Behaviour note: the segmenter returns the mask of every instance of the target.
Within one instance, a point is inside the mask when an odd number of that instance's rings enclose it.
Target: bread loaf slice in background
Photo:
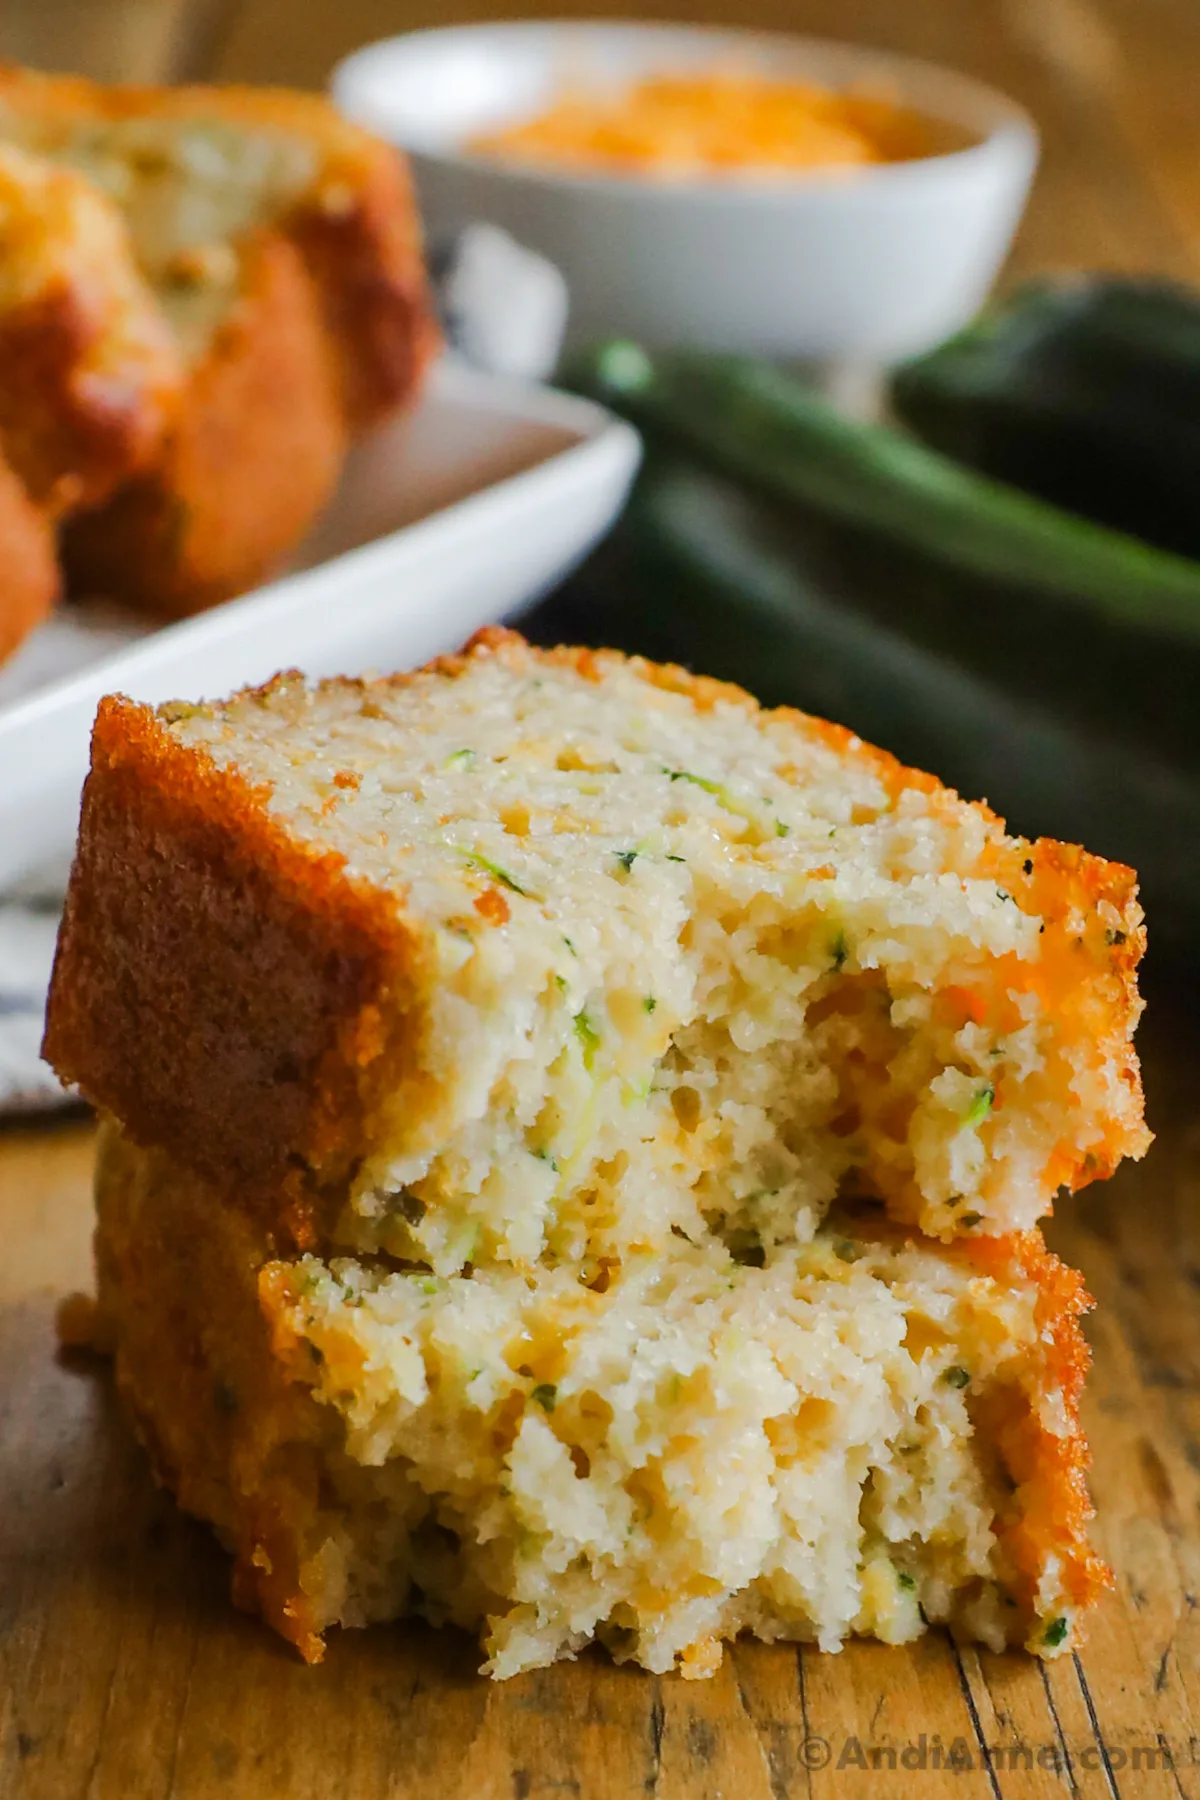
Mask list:
[[[266,577],[296,543],[332,491],[348,439],[412,399],[437,341],[422,262],[419,227],[405,167],[397,152],[347,123],[321,98],[270,90],[108,88],[80,79],[0,69],[0,148],[74,177],[92,193],[92,210],[122,220],[124,247],[112,266],[134,269],[140,294],[151,293],[151,328],[180,393],[165,424],[158,419],[126,469],[133,479],[110,496],[78,472],[65,552],[72,583],[175,617],[227,597]]]

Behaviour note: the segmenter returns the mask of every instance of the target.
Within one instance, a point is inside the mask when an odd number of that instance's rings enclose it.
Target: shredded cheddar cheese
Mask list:
[[[662,178],[727,172],[808,170],[818,168],[849,168],[913,158],[931,153],[935,138],[931,122],[877,95],[834,91],[806,82],[776,80],[748,73],[710,72],[701,75],[654,75],[617,94],[569,89],[539,115],[471,140],[471,150],[491,156],[596,173],[643,173]]]

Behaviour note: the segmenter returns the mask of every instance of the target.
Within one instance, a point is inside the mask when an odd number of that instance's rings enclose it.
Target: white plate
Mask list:
[[[218,697],[291,666],[316,676],[410,667],[457,646],[479,626],[517,612],[554,584],[606,530],[621,507],[639,460],[637,433],[594,404],[546,389],[500,380],[445,361],[435,372],[419,408],[352,452],[339,492],[297,559],[297,572],[187,622],[157,629],[88,607],[63,609],[0,670],[0,884],[71,850],[93,719],[100,697],[115,690],[147,702]]]

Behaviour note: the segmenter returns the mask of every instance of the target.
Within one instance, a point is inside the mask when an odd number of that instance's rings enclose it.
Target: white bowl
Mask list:
[[[341,63],[333,75],[333,94],[347,115],[406,149],[412,159],[427,227],[435,237],[479,218],[495,222],[563,268],[572,293],[571,342],[623,332],[654,346],[682,342],[780,355],[889,361],[929,347],[965,322],[981,304],[1011,241],[1037,160],[1037,135],[1026,113],[999,93],[944,69],[862,48],[765,33],[670,25],[520,22],[415,32],[368,46]],[[783,78],[800,77],[837,87],[866,81],[951,130],[965,147],[909,162],[799,175],[666,180],[580,176],[501,163],[465,148],[477,133],[529,115],[550,101],[565,79],[627,84],[648,73],[730,64]]]

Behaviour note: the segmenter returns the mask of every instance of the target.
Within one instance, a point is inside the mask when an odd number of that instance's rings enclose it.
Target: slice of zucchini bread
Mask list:
[[[416,1613],[483,1631],[490,1673],[503,1677],[572,1655],[593,1639],[652,1670],[707,1676],[738,1632],[837,1646],[853,1632],[904,1643],[936,1622],[997,1648],[1013,1643],[1050,1656],[1073,1646],[1077,1620],[1107,1579],[1087,1545],[1086,1451],[1076,1412],[1087,1354],[1076,1321],[1086,1302],[1079,1279],[1047,1253],[1037,1233],[932,1245],[885,1223],[880,1207],[830,1216],[809,1240],[748,1261],[718,1245],[675,1241],[666,1256],[639,1247],[586,1281],[572,1266],[491,1264],[448,1276],[376,1258],[279,1256],[263,1218],[160,1152],[138,1149],[112,1124],[104,1132],[98,1175],[99,1338],[115,1353],[118,1382],[161,1477],[187,1509],[211,1521],[236,1556],[235,1595],[316,1661],[325,1629]]]
[[[327,321],[343,409],[355,427],[374,423],[410,394],[436,339],[425,278],[419,224],[405,162],[390,146],[350,123],[320,96],[279,89],[199,85],[176,87],[107,86],[81,78],[0,65],[0,139],[73,172],[111,199],[124,219],[131,249],[186,355],[194,363],[213,342],[240,291],[236,245],[259,230],[275,230],[297,243],[316,282],[318,300]]]
[[[610,652],[534,651],[512,633],[487,631],[462,655],[388,681],[307,683],[291,675],[218,706],[103,704],[48,1011],[47,1058],[131,1133],[259,1210],[297,1247],[401,1258],[448,1277],[484,1260],[528,1265],[547,1255],[597,1279],[630,1256],[716,1242],[742,1257],[811,1241],[835,1200],[878,1198],[893,1219],[940,1239],[1028,1230],[1063,1186],[1079,1186],[1147,1146],[1132,1033],[1139,1010],[1133,971],[1144,940],[1132,873],[1067,845],[1010,838],[999,820],[839,729],[791,711],[761,712],[742,691]]]
[[[0,148],[88,191],[93,209],[115,219],[120,238],[108,261],[114,271],[131,264],[176,368],[178,400],[150,455],[111,496],[85,492],[64,536],[64,555],[74,587],[105,592],[171,616],[192,612],[259,582],[294,547],[334,488],[349,438],[413,398],[437,340],[423,266],[418,219],[404,162],[395,150],[346,122],[320,97],[248,88],[111,88],[80,79],[0,66]],[[77,310],[93,296],[64,257],[62,303]],[[43,357],[55,348],[56,314],[33,341]]]

